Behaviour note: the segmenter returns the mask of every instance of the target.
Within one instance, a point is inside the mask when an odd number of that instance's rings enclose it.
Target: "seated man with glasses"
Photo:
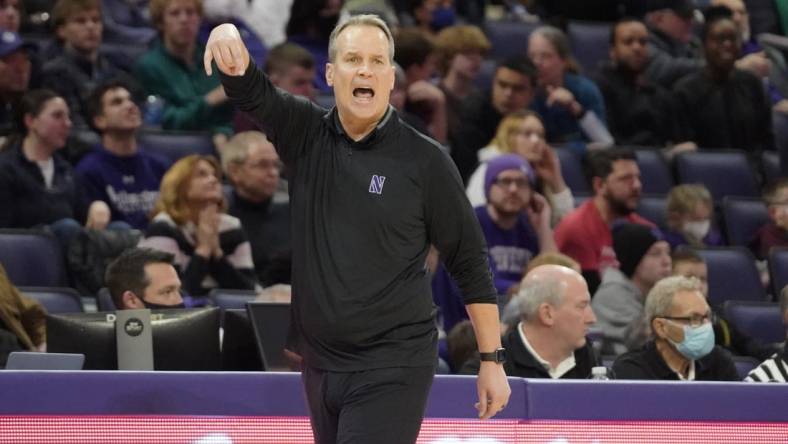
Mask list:
[[[712,312],[702,292],[700,281],[694,278],[688,278],[681,276],[673,276],[661,280],[652,288],[646,299],[645,316],[648,321],[652,337],[643,348],[626,353],[617,358],[613,366],[614,375],[619,379],[669,380],[740,381],[733,361],[729,353],[715,344],[712,322]]]
[[[251,244],[253,260],[258,281],[265,286],[283,283],[289,284],[289,273],[282,277],[279,270],[290,270],[290,218],[289,205],[284,198],[281,202],[273,197],[280,185],[280,175],[282,164],[273,145],[261,131],[246,131],[234,135],[221,149],[221,157],[222,167],[232,185],[232,193],[228,196],[229,214],[239,219],[247,238]]]
[[[181,293],[181,282],[173,264],[174,258],[172,254],[147,248],[132,248],[127,250],[115,259],[107,268],[105,282],[117,309],[156,309],[185,308]]]

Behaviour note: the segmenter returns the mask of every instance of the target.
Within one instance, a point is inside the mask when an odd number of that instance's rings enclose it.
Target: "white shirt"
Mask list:
[[[695,361],[691,359],[689,366],[688,373],[686,378],[679,372],[675,372],[680,380],[693,381],[695,380]]]
[[[51,189],[54,175],[54,161],[51,157],[45,161],[37,161],[35,162],[38,166],[43,176],[45,185],[47,189]]]
[[[576,362],[573,352],[567,358],[562,361],[554,368],[551,367],[550,363],[542,358],[535,350],[528,341],[524,333],[523,324],[521,321],[518,325],[518,331],[521,339],[525,347],[540,364],[545,368],[552,379],[558,379],[576,366]]]

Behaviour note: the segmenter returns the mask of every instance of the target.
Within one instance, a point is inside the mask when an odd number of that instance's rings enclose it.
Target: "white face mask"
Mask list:
[[[695,240],[699,241],[705,238],[708,233],[710,229],[710,220],[705,220],[703,221],[699,221],[687,222],[684,224],[683,231],[686,236],[690,237]]]

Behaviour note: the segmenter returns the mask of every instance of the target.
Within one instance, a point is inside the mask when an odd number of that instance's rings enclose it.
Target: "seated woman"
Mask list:
[[[155,208],[156,214],[139,246],[152,248],[171,253],[175,256],[175,264],[182,280],[182,288],[191,295],[204,295],[212,288],[237,289],[254,289],[256,285],[251,248],[238,219],[224,213],[226,207],[221,184],[221,171],[218,161],[213,156],[191,155],[178,160],[164,176],[160,188],[160,195]]]
[[[711,195],[707,188],[700,184],[686,184],[673,187],[667,198],[666,213],[666,229],[663,233],[664,238],[671,246],[671,250],[683,245],[689,245],[693,247],[719,246],[723,245],[722,236],[712,223],[713,213],[713,204]],[[661,224],[664,221],[653,221]]]
[[[558,158],[555,152],[545,141],[545,129],[539,116],[532,111],[519,111],[506,116],[499,125],[495,137],[488,146],[478,152],[480,164],[469,179],[467,189],[468,198],[474,207],[487,204],[483,184],[488,160],[502,154],[517,154],[526,159],[536,173],[537,181],[535,190],[547,198],[552,210],[552,226],[556,225],[564,215],[573,210],[574,206],[572,191],[565,185]]]
[[[551,26],[543,26],[534,30],[529,37],[528,48],[528,56],[537,67],[539,88],[531,106],[544,119],[548,142],[556,144],[567,144],[579,154],[584,154],[586,142],[592,142],[602,145],[612,145],[613,139],[605,125],[605,111],[603,97],[597,85],[589,79],[578,74],[579,68],[577,63],[572,57],[568,38],[564,32]]]
[[[9,138],[0,156],[0,228],[32,228],[44,225],[49,226],[65,247],[83,226],[78,221],[87,220],[86,227],[99,229],[107,227],[110,218],[108,206],[99,200],[89,206],[84,202],[72,166],[56,152],[65,146],[71,127],[68,107],[64,99],[51,90],[42,89],[28,92],[21,100],[17,113],[18,134]]]

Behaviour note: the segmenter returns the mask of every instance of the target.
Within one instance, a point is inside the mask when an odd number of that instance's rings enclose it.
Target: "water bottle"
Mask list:
[[[164,111],[164,99],[156,95],[149,95],[146,99],[143,119],[145,126],[159,126],[162,120]]]
[[[590,379],[595,380],[610,380],[608,368],[604,366],[597,366],[592,368],[591,375]]]

